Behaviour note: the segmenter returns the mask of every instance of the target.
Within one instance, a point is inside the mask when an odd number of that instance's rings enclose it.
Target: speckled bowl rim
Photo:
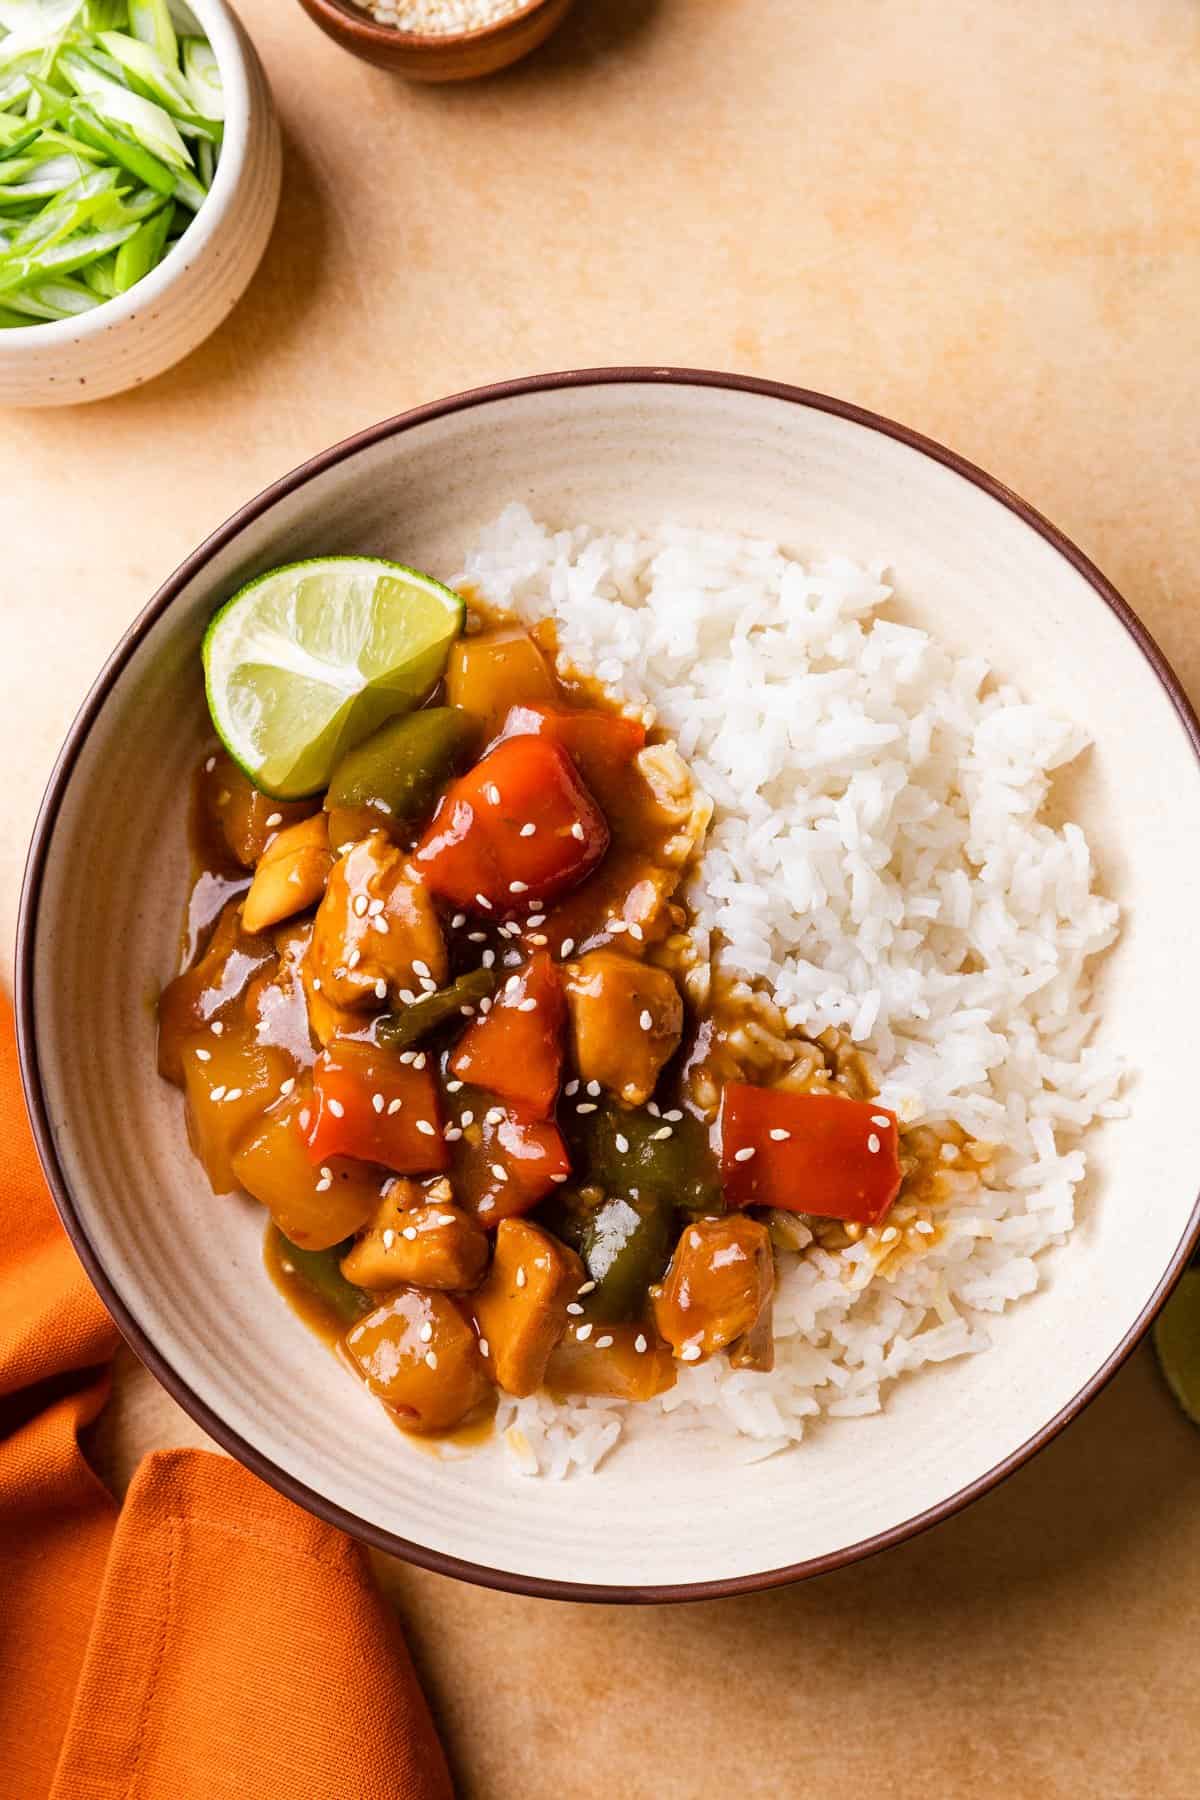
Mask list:
[[[61,1219],[86,1270],[126,1340],[167,1391],[217,1443],[281,1493],[327,1522],[379,1550],[440,1574],[513,1593],[578,1602],[645,1604],[703,1600],[757,1592],[832,1571],[914,1537],[984,1495],[1033,1457],[1085,1408],[1122,1365],[1153,1322],[1200,1240],[1200,1194],[1167,1269],[1135,1323],[1087,1383],[1037,1433],[986,1473],[922,1512],[859,1542],[794,1564],[726,1579],[662,1585],[607,1585],[548,1579],[497,1569],[424,1547],[361,1518],[290,1475],[236,1432],[189,1387],[138,1323],[95,1253],[58,1156],[39,1073],[34,995],[38,902],[56,818],[81,750],[116,681],[142,639],[186,587],[240,531],[312,480],[362,450],[434,420],[521,395],[613,385],[686,386],[727,390],[815,409],[895,440],[958,474],[1015,514],[1070,563],[1120,622],[1158,679],[1190,740],[1200,773],[1200,723],[1172,667],[1131,607],[1079,549],[1026,501],[956,452],[868,409],[807,389],[731,373],[664,367],[618,367],[549,373],[480,387],[409,410],[360,432],[307,460],[260,493],[207,538],[161,587],[121,639],[80,708],[51,775],[32,837],[19,909],[16,960],[16,1011],[20,1067],[37,1149]]]

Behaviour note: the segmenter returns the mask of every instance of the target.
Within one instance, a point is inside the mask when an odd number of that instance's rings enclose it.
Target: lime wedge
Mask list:
[[[1153,1342],[1161,1368],[1171,1390],[1182,1409],[1193,1423],[1200,1424],[1200,1267],[1187,1270],[1154,1325]]]
[[[212,619],[202,645],[207,696],[213,723],[229,754],[258,788],[279,799],[299,798],[322,790],[341,755],[392,717],[420,705],[440,679],[449,645],[462,629],[465,607],[461,597],[432,578],[398,564],[370,558],[332,557],[287,565],[264,574],[241,589]]]

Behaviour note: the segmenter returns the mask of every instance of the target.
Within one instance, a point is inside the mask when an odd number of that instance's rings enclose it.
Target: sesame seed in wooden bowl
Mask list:
[[[572,0],[365,0],[362,6],[353,0],[300,0],[307,13],[333,40],[360,58],[411,79],[430,82],[462,81],[492,74],[524,57],[542,44],[566,16]]]

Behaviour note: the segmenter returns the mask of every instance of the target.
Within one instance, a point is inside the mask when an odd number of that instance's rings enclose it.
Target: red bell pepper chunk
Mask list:
[[[490,1107],[485,1096],[475,1095],[469,1106],[482,1130],[468,1132],[456,1146],[451,1179],[457,1199],[474,1210],[482,1225],[491,1228],[505,1218],[528,1213],[570,1175],[570,1163],[565,1144],[554,1123],[525,1117],[516,1109]]]
[[[546,902],[582,882],[606,853],[610,835],[606,820],[563,747],[548,736],[525,735],[501,740],[475,767],[448,787],[414,855],[429,889],[462,908],[492,915],[528,910],[533,901]]]
[[[299,1113],[298,1122],[310,1159],[315,1165],[338,1155],[378,1164],[403,1174],[441,1172],[448,1166],[449,1154],[444,1138],[436,1083],[432,1069],[401,1063],[396,1054],[364,1041],[340,1039],[323,1051],[313,1066],[313,1103]]]
[[[517,1104],[531,1116],[545,1119],[552,1113],[558,1091],[562,1063],[565,1002],[556,968],[548,953],[538,952],[508,980],[486,1015],[476,1019],[462,1036],[449,1062],[450,1073],[461,1080],[486,1089]]]
[[[735,1208],[760,1205],[874,1226],[884,1217],[897,1195],[901,1183],[896,1116],[876,1103],[858,1101],[835,1095],[797,1094],[731,1082],[724,1090],[721,1118],[722,1173],[727,1204]]]
[[[630,765],[646,744],[645,727],[637,720],[602,710],[560,710],[543,704],[521,703],[510,708],[497,741],[520,735],[541,735],[553,739],[567,750],[589,789],[608,813],[618,811],[623,799],[627,802]]]

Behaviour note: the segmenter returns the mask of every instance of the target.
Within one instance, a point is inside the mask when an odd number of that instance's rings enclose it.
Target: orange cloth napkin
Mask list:
[[[143,1461],[120,1511],[83,1456],[77,1436],[104,1405],[117,1333],[68,1245],[41,1177],[21,1098],[10,1009],[0,998],[0,1793],[14,1800],[421,1800],[445,1800],[453,1792],[440,1746],[395,1621],[374,1587],[362,1548],[298,1509],[231,1460],[196,1450],[159,1451]]]

